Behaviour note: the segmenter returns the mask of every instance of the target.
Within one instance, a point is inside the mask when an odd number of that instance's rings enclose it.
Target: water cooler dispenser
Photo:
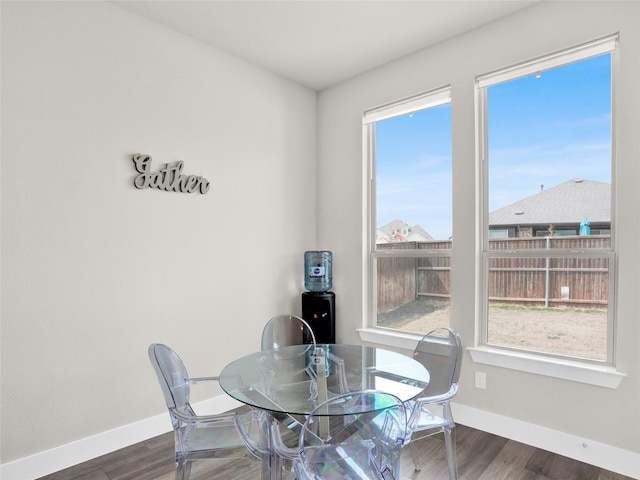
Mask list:
[[[305,287],[309,291],[302,293],[302,317],[312,328],[318,344],[328,343],[335,344],[335,294],[329,291],[332,287],[332,251],[308,251],[304,253]]]

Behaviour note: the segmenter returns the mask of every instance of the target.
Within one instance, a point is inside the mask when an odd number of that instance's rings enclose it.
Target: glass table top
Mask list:
[[[297,415],[307,415],[322,401],[344,393],[366,390],[378,390],[393,394],[403,401],[411,400],[420,394],[429,383],[429,373],[423,365],[408,356],[380,348],[339,344],[321,345],[300,345],[253,353],[232,362],[224,368],[220,375],[220,384],[226,393],[240,402],[260,409]]]

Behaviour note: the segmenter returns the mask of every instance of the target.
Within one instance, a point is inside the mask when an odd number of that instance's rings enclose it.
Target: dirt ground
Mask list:
[[[491,306],[489,312],[489,344],[515,347],[596,360],[606,360],[606,344],[607,314],[605,310],[550,309],[501,306]],[[423,334],[435,328],[449,325],[449,308],[448,301],[428,299],[418,299],[386,313],[378,314],[378,325]]]

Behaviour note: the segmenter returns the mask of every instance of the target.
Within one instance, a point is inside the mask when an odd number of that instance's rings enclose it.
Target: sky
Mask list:
[[[489,211],[493,211],[575,177],[611,183],[611,94],[610,53],[565,66],[489,87],[488,93],[489,157]],[[452,236],[451,149],[451,106],[445,105],[378,122],[376,126],[376,214],[378,227],[396,219],[404,221],[411,226],[418,224],[437,240],[448,239]]]

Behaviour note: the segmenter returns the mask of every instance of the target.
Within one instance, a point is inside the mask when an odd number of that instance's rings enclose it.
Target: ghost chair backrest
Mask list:
[[[268,321],[263,330],[261,344],[262,350],[279,349],[286,346],[308,344],[316,344],[315,334],[309,324],[303,319],[295,315],[283,314],[272,318]]]

